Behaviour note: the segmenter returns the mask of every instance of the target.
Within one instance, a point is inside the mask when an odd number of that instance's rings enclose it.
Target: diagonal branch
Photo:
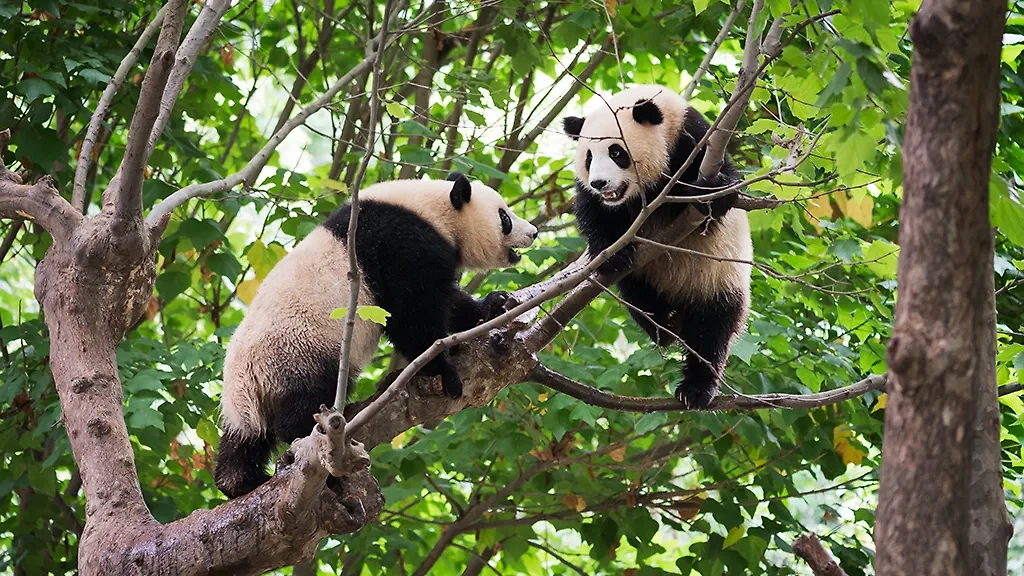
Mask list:
[[[728,16],[722,28],[710,46],[704,57],[687,86],[682,94],[684,100],[689,101],[695,88],[699,83],[710,66],[710,62],[727,36],[739,14],[742,12],[745,6],[746,0],[738,0],[736,4]]]
[[[90,166],[92,162],[92,152],[99,138],[100,130],[109,112],[113,99],[125,81],[128,74],[135,65],[142,51],[149,42],[163,21],[166,5],[156,13],[153,19],[146,27],[135,44],[121,62],[117,70],[105,89],[91,118],[90,123],[79,154],[75,176],[72,197],[72,205],[78,210],[84,214],[86,210],[86,186]]]
[[[148,137],[158,116],[160,100],[168,80],[183,25],[185,13],[186,0],[170,0],[164,7],[165,17],[150,66],[143,80],[138,103],[130,126],[124,158],[118,170],[121,176],[116,182],[114,208],[115,214],[121,219],[141,217],[142,211],[141,189],[144,178],[144,169],[149,157],[147,149]]]
[[[715,396],[707,411],[729,411],[771,409],[811,409],[836,404],[872,391],[885,389],[887,379],[886,375],[874,375],[855,383],[838,389],[812,394],[781,394],[743,395],[737,394]],[[529,380],[578,399],[590,405],[602,408],[634,412],[674,412],[693,411],[673,397],[647,398],[623,396],[606,392],[575,381],[538,363],[529,373]]]
[[[48,176],[41,178],[33,185],[23,184],[20,176],[8,170],[2,160],[12,133],[7,129],[0,132],[0,217],[18,220],[27,219],[36,221],[52,236],[55,244],[62,245],[66,243],[82,219],[82,215],[71,206],[56,190],[53,179]]]
[[[334,83],[329,90],[300,111],[297,115],[287,121],[281,129],[274,134],[253,158],[241,170],[222,179],[207,183],[190,185],[175,192],[155,206],[150,212],[147,218],[147,225],[156,233],[161,233],[172,211],[193,198],[203,197],[229,190],[243,183],[251,176],[259,173],[269,160],[272,154],[286,137],[297,127],[303,124],[307,118],[333,101],[336,95],[356,77],[370,69],[376,56],[376,51],[368,55]],[[379,50],[385,50],[396,41],[399,35],[395,35]],[[401,2],[394,12],[393,18],[397,16],[405,2]]]

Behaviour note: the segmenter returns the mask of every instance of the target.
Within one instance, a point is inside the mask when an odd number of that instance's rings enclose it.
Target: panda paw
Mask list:
[[[677,400],[684,404],[687,409],[694,410],[706,410],[710,405],[716,394],[716,390],[714,385],[706,386],[698,386],[682,384],[675,389],[675,396]]]
[[[518,305],[518,303],[509,292],[497,290],[490,293],[481,301],[482,318],[482,322],[487,322],[497,317]]]
[[[457,371],[454,367],[449,367],[442,372],[441,377],[442,389],[445,395],[454,399],[460,398],[463,394],[463,385],[460,377]]]

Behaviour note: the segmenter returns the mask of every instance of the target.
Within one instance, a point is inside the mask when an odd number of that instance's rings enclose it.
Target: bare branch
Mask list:
[[[694,90],[701,80],[708,69],[710,62],[725,39],[730,31],[736,19],[745,7],[746,0],[738,0],[736,4],[728,16],[722,28],[710,46],[703,59],[682,94],[684,100],[689,101]]]
[[[413,119],[429,128],[430,122],[429,103],[433,79],[440,63],[441,52],[437,39],[437,35],[445,18],[448,8],[445,0],[434,0],[427,9],[428,15],[426,26],[423,32],[421,57],[419,63],[419,69],[410,84],[414,100]],[[410,163],[402,166],[398,178],[405,179],[412,178],[416,171],[416,165]],[[417,147],[422,146],[423,136],[415,135],[408,138],[408,145]],[[376,128],[371,125],[368,129],[372,132]]]
[[[351,342],[354,333],[361,279],[359,273],[356,250],[356,238],[359,213],[359,192],[361,183],[376,145],[376,127],[379,110],[381,75],[381,64],[387,39],[393,0],[386,0],[380,32],[374,41],[375,45],[367,49],[373,49],[372,86],[370,96],[366,148],[355,177],[351,184],[350,215],[347,233],[347,239],[349,267],[348,277],[349,283],[349,300],[345,317],[337,383],[337,391],[334,404],[336,410],[343,411],[346,402],[349,374]]]
[[[0,132],[0,218],[7,218],[19,221],[25,219],[37,221],[53,238],[55,244],[61,245],[65,243],[82,220],[82,215],[60,196],[51,177],[45,175],[32,185],[23,185],[21,177],[7,169],[2,157],[11,136],[10,130],[6,129]]]
[[[167,124],[177,99],[198,56],[208,48],[209,42],[216,30],[221,19],[232,3],[231,0],[208,0],[176,52],[174,66],[169,75],[160,103],[160,111],[149,138],[146,157],[149,157]]]
[[[124,58],[105,89],[91,118],[89,126],[81,148],[76,169],[72,197],[72,205],[83,214],[86,212],[86,192],[85,188],[92,159],[93,149],[99,137],[100,129],[107,116],[114,97],[125,81],[128,74],[135,65],[142,51],[160,26],[164,17],[167,6],[163,6],[156,14],[153,19],[145,28],[135,44]]]
[[[147,218],[147,225],[156,231],[161,231],[166,224],[166,220],[174,209],[191,199],[210,195],[228,190],[244,182],[253,174],[257,174],[263,168],[282,141],[297,127],[303,124],[309,116],[332,102],[336,95],[361,73],[371,68],[376,52],[368,55],[334,83],[331,88],[288,121],[278,132],[274,134],[253,158],[241,170],[222,179],[208,183],[191,185],[176,191],[153,208]],[[395,42],[393,37],[388,44]],[[396,15],[400,10],[395,10]]]
[[[806,533],[797,538],[793,543],[792,547],[794,554],[806,561],[815,576],[847,576],[846,574],[827,550],[822,545],[816,534],[812,533]]]
[[[772,409],[806,409],[832,405],[877,390],[884,390],[887,379],[885,375],[874,375],[851,385],[821,393],[805,394],[721,395],[715,397],[706,411],[726,411]],[[530,380],[571,396],[595,407],[634,412],[675,412],[692,411],[673,397],[655,398],[630,397],[609,393],[575,381],[538,363],[529,375]]]
[[[118,170],[119,178],[115,175],[115,183],[111,184],[117,194],[114,203],[115,214],[121,219],[141,217],[142,209],[141,189],[144,178],[144,169],[149,157],[147,146],[148,138],[159,113],[159,104],[171,70],[185,16],[185,0],[169,0],[164,9],[166,13],[150,67],[143,80],[138,103],[131,122],[124,158]]]
[[[757,21],[765,0],[755,0],[749,20],[741,68],[737,76],[735,92],[730,100],[731,108],[720,115],[721,125],[708,142],[707,148],[700,167],[700,176],[707,181],[718,174],[723,164],[728,143],[732,133],[746,109],[750,94],[756,83],[757,76],[756,71],[761,46],[757,29]]]

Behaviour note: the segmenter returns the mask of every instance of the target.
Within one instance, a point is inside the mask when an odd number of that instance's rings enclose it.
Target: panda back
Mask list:
[[[234,333],[228,345],[224,368],[224,388],[222,396],[222,417],[227,425],[252,431],[266,428],[266,404],[275,399],[290,382],[307,378],[311,385],[327,371],[336,370],[343,330],[343,320],[329,318],[332,310],[348,305],[349,293],[348,277],[349,265],[345,246],[322,226],[316,228],[273,268],[260,285],[244,319]],[[357,318],[350,352],[354,374],[372,360],[381,336],[380,326]],[[374,305],[373,296],[363,283],[358,299],[359,305]]]

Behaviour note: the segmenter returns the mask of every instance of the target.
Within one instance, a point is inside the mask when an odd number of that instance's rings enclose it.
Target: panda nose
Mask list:
[[[604,189],[608,184],[607,180],[603,179],[597,179],[595,180],[591,180],[590,184],[595,190],[600,191]]]

